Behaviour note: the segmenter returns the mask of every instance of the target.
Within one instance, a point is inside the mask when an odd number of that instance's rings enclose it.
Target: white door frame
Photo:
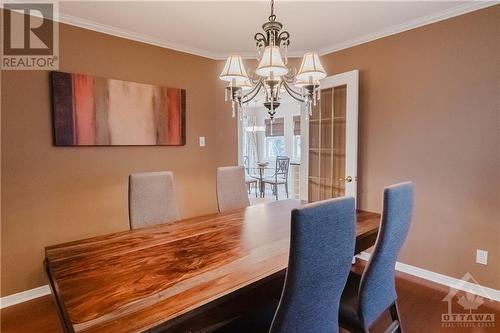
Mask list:
[[[345,195],[357,198],[357,163],[358,141],[358,107],[359,85],[359,70],[353,70],[348,72],[327,77],[320,81],[320,89],[334,87],[343,85],[347,85],[346,106],[346,158],[345,173],[346,177],[351,176],[353,181],[345,183]],[[301,159],[301,192],[300,196],[302,200],[308,200],[309,162],[309,122],[308,117],[305,117],[307,112],[304,107],[302,111],[301,132],[303,135],[301,139],[302,150]]]
[[[303,102],[301,108],[301,120],[300,124],[301,130],[301,154],[300,177],[300,199],[303,200],[308,201],[308,191],[309,183],[308,185],[309,177],[309,119],[308,112]]]
[[[236,124],[237,124],[237,151],[238,157],[237,155],[238,166],[243,166],[243,157],[242,159],[243,146],[242,133],[243,135],[242,128],[242,112],[241,108],[238,108],[236,116],[237,116]]]

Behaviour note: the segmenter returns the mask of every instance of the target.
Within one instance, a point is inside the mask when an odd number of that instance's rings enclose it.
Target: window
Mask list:
[[[253,167],[257,163],[259,156],[258,137],[258,133],[264,131],[264,126],[257,126],[256,123],[257,121],[255,116],[246,116],[241,119],[242,132],[241,136],[242,140],[242,161],[245,161],[247,167]]]
[[[277,156],[286,155],[285,147],[284,124],[284,118],[276,118],[272,121],[269,119],[265,119],[265,131],[266,139],[265,137],[266,153],[266,161],[274,161]]]
[[[274,161],[275,160],[277,156],[286,155],[285,148],[285,140],[284,136],[269,136],[267,137],[266,138],[266,160],[270,161]]]
[[[301,123],[301,117],[299,116],[293,116],[293,131],[294,129],[293,138],[293,160],[298,161],[300,161],[301,157],[301,133],[300,129]]]
[[[298,161],[300,161],[301,157],[301,138],[300,134],[298,135],[294,135],[293,140],[293,160]]]

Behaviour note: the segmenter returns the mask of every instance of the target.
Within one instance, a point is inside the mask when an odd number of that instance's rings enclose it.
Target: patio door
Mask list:
[[[348,72],[328,77],[321,81],[320,99],[314,108],[311,116],[304,116],[303,137],[302,151],[308,153],[302,155],[301,198],[310,202],[345,196],[352,196],[356,198],[357,190],[357,156],[358,122],[358,70]]]

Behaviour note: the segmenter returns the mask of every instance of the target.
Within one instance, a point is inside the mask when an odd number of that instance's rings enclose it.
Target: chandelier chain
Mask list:
[[[271,15],[269,17],[270,20],[273,21],[275,20],[276,16],[274,14],[274,0],[271,0]]]

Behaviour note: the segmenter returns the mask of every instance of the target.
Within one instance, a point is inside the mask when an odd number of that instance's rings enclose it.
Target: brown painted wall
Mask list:
[[[322,60],[328,73],[335,74],[356,68],[360,70],[359,177],[359,202],[362,209],[380,211],[382,187],[400,180],[411,179],[416,182],[416,201],[414,223],[400,260],[406,263],[456,277],[470,271],[481,284],[500,289],[498,258],[500,239],[500,183],[499,38],[500,5],[392,36],[325,56]],[[42,269],[43,247],[50,244],[127,229],[127,177],[130,172],[163,169],[174,170],[182,217],[187,217],[216,211],[214,174],[216,165],[234,164],[237,159],[236,119],[231,118],[230,105],[224,102],[223,83],[216,80],[222,63],[73,27],[61,25],[61,70],[187,89],[187,145],[183,147],[96,147],[60,148],[52,147],[48,72],[2,72],[2,174],[2,236],[1,296],[32,288],[46,283]],[[475,248],[488,249],[490,265],[483,266],[474,263]],[[196,140],[203,135],[207,137],[207,147],[199,148]],[[193,205],[193,192],[197,200]]]
[[[228,166],[237,164],[238,160],[238,155],[237,118],[238,117],[232,118],[232,112],[231,103],[225,101],[224,90],[227,84],[228,83],[217,79],[215,93],[216,103],[215,107],[216,115],[216,148],[217,146],[216,158],[218,166]],[[222,71],[225,61],[217,61],[217,75]]]
[[[217,166],[228,166],[238,164],[238,146],[237,127],[238,113],[235,114],[235,118],[232,117],[232,109],[231,102],[225,100],[225,88],[229,83],[221,80],[217,80],[216,85],[216,136],[217,158]],[[254,68],[259,64],[256,60],[244,60],[246,68]],[[225,60],[217,61],[216,67],[218,76],[225,64]]]
[[[360,72],[359,135],[359,202],[362,209],[380,211],[382,190],[385,185],[408,179],[415,181],[416,191],[414,218],[410,234],[400,258],[402,262],[459,278],[469,271],[481,284],[500,289],[500,107],[499,103],[500,73],[500,5],[406,32],[325,56],[322,60],[326,70],[331,74],[343,72],[357,68]],[[474,263],[477,248],[489,250],[489,266]]]
[[[187,92],[187,144],[183,147],[52,147],[52,136],[49,73],[45,71],[2,71],[2,226],[2,257],[1,296],[44,285],[46,281],[42,268],[43,248],[47,245],[128,229],[127,192],[127,177],[131,172],[157,170],[170,170],[174,172],[181,214],[183,218],[217,211],[215,192],[215,84],[217,70],[215,61],[61,24],[60,29],[60,70],[166,86],[185,88]],[[206,136],[207,147],[198,146],[198,136]],[[191,200],[195,193],[196,201]]]
[[[500,5],[412,30],[324,56],[321,61],[329,75],[356,69],[360,69],[358,196],[360,208],[380,212],[383,187],[402,180],[413,180],[416,185],[415,209],[412,229],[399,260],[412,265],[459,278],[468,271],[483,285],[500,289],[500,106]],[[226,142],[236,142],[236,129],[227,122],[216,134]],[[237,146],[230,145],[217,160],[229,164],[236,160]],[[475,252],[477,248],[489,250],[489,266],[475,264]],[[229,113],[222,108],[218,108],[218,113]]]

